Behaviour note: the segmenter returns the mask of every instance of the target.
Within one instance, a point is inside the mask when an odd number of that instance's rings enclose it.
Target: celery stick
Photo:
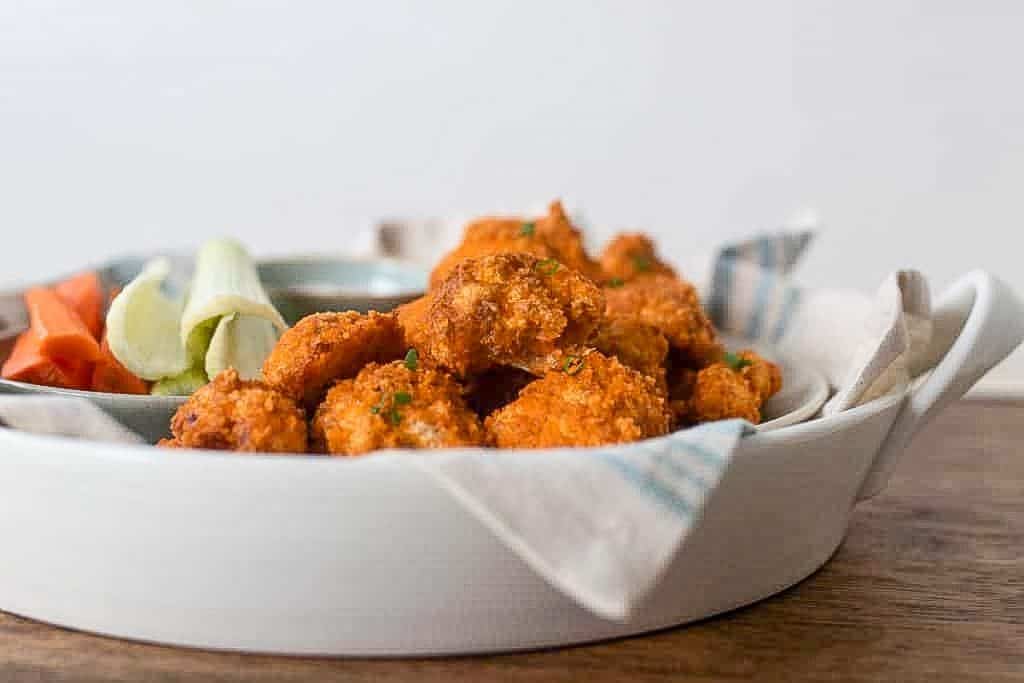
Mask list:
[[[161,396],[186,396],[190,395],[209,382],[205,372],[200,368],[191,368],[177,375],[161,379],[151,386],[151,394]]]
[[[113,354],[130,372],[145,380],[156,380],[181,373],[189,368],[189,359],[179,331],[184,302],[167,296],[162,290],[162,285],[170,273],[170,263],[165,259],[156,259],[146,264],[142,271],[112,302],[106,319],[108,342]]]
[[[180,334],[181,343],[185,344],[195,328],[211,318],[234,314],[256,317],[269,321],[277,330],[283,331],[288,327],[279,312],[274,308],[260,282],[255,264],[242,245],[232,239],[218,239],[206,243],[199,252],[189,298],[181,317]]]
[[[263,362],[273,349],[278,339],[278,333],[273,323],[262,318],[246,315],[232,314],[221,318],[210,342],[205,360],[206,373],[212,378],[225,369],[233,367],[242,379],[257,379],[260,375]]]
[[[211,341],[219,322],[223,318],[215,317],[207,320],[194,327],[188,337],[185,345],[189,360],[189,368],[203,368]]]

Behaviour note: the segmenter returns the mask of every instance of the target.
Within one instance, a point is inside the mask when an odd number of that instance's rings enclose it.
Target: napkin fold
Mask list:
[[[738,419],[702,425],[645,442],[581,451],[570,449],[525,452],[458,450],[412,455],[409,459],[547,581],[586,608],[607,619],[626,620],[657,583],[677,553],[685,551],[685,540],[700,518],[705,503],[727,469],[738,444],[754,427]],[[705,264],[691,268],[715,324],[726,333],[774,345],[781,353],[820,369],[835,390],[823,412],[831,415],[890,392],[903,392],[921,370],[931,333],[931,303],[926,279],[914,270],[892,273],[872,298],[853,291],[801,289],[789,276],[811,239],[810,232],[769,234],[710,253]],[[87,400],[36,396],[0,396],[0,422],[18,430],[119,442],[137,442],[141,440]]]

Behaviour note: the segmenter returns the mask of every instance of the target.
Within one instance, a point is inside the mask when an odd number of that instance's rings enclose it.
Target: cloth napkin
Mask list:
[[[593,613],[612,620],[625,620],[655,586],[676,554],[685,551],[685,542],[741,440],[754,427],[739,419],[702,425],[645,442],[583,451],[568,449],[538,452],[463,450],[407,456],[543,578]],[[801,289],[789,276],[810,241],[810,232],[771,234],[720,249],[686,271],[697,280],[714,323],[724,332],[773,345],[783,353],[820,369],[835,390],[823,413],[834,414],[889,392],[904,391],[920,366],[931,332],[930,294],[925,280],[917,271],[898,271],[885,280],[873,297],[850,291]],[[0,396],[0,422],[21,430],[123,442],[138,438],[90,403],[76,399]]]

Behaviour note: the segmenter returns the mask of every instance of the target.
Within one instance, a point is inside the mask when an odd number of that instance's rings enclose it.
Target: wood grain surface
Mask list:
[[[687,627],[596,645],[516,655],[430,660],[350,660],[302,659],[203,652],[130,643],[63,630],[0,613],[0,681],[359,681],[657,681],[690,678],[702,681],[784,680],[789,681],[1024,681],[1024,402],[965,402],[953,406],[916,442],[899,466],[887,491],[856,509],[847,540],[827,567],[789,591],[753,606]]]

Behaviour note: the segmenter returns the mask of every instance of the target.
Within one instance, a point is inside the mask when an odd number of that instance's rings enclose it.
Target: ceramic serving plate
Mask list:
[[[953,343],[933,350],[938,365],[904,394],[891,394],[847,412],[756,434],[744,439],[698,523],[662,581],[627,622],[606,621],[586,611],[546,583],[399,451],[352,458],[247,456],[183,451],[172,456],[151,447],[107,445],[0,430],[0,535],[5,541],[0,565],[0,609],[57,624],[120,637],[200,647],[297,654],[413,655],[491,652],[570,644],[641,633],[714,615],[768,597],[803,579],[827,561],[844,537],[852,506],[882,489],[894,464],[914,434],[947,404],[960,396],[1024,338],[1024,309],[1003,283],[980,271],[964,277],[938,301],[936,323]]]

